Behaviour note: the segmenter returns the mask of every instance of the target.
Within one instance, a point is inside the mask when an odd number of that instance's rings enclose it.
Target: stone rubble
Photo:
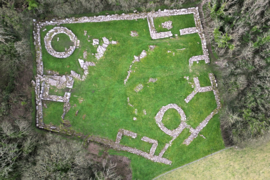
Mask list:
[[[88,35],[87,34],[87,31],[85,29],[84,31],[84,36]]]
[[[148,82],[148,83],[153,82],[154,84],[157,80],[157,78],[150,78]]]
[[[129,96],[128,98],[127,96],[127,101],[129,106],[134,107],[132,104],[130,104]]]
[[[165,21],[165,22],[161,24],[163,28],[165,28],[169,30],[173,28],[172,23],[172,21]]]
[[[81,81],[84,81],[89,73],[88,68],[90,66],[96,66],[94,62],[87,62],[89,61],[84,62],[84,60],[80,59],[78,59],[80,66],[84,71],[84,73],[82,77],[80,76],[82,75],[77,74],[75,71],[71,70],[71,76]]]
[[[156,46],[154,45],[149,45],[149,50],[154,50]]]
[[[127,72],[128,74],[124,81],[125,86],[129,78],[132,71],[131,69],[133,65],[135,62],[139,62],[140,60],[141,59],[147,56],[147,54],[145,50],[143,50],[139,56],[135,56],[134,54],[134,60],[133,60],[131,65],[130,66],[128,71]]]
[[[117,41],[112,41],[109,43],[113,44],[117,44]]]
[[[183,77],[187,80],[189,80],[189,76],[185,76]]]
[[[99,43],[99,39],[93,39],[93,44],[92,42],[93,46],[95,45],[98,45]]]
[[[137,93],[143,89],[143,85],[141,84],[140,84],[138,85],[134,88],[135,93],[136,91]]]
[[[198,64],[198,61],[203,60],[205,60],[206,63],[210,63],[209,57],[205,55],[197,55],[199,56],[194,56],[189,59],[189,64],[191,67],[193,63],[195,60]]]
[[[133,37],[137,37],[138,36],[138,32],[136,31],[131,31],[130,35]]]
[[[53,56],[57,58],[66,58],[70,56],[74,51],[76,47],[75,47],[77,42],[77,38],[73,32],[65,27],[54,27],[54,28],[48,31],[44,38],[44,41],[45,47],[48,53]],[[70,48],[64,52],[58,52],[53,49],[51,43],[52,40],[55,35],[60,34],[60,33],[64,33],[64,34],[68,35],[71,41],[74,42],[74,46],[70,46]]]
[[[145,108],[143,111],[144,116],[145,115],[147,114]]]
[[[114,44],[112,43],[105,37],[102,38],[103,42],[102,46],[99,45],[97,49],[97,54],[96,52],[95,56],[97,59],[98,61],[102,56],[103,58],[104,52],[105,54],[106,48],[107,48],[109,44]],[[115,40],[114,42],[116,42]]]
[[[55,76],[59,75],[59,72],[54,71],[50,70],[48,70],[45,72],[49,75],[53,75]]]
[[[35,81],[33,80],[31,80],[31,83],[34,88],[36,85]]]

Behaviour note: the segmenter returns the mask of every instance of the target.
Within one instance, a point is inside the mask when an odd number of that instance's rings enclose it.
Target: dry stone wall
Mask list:
[[[174,35],[171,32],[171,31],[164,32],[160,32],[158,33],[155,28],[153,20],[153,17],[149,16],[148,18],[147,16],[148,25],[150,33],[151,38],[154,39],[160,39],[170,37]]]
[[[184,35],[189,34],[198,33],[198,31],[196,27],[192,27],[190,28],[180,29],[180,35]]]
[[[96,52],[95,56],[97,59],[98,60],[102,57],[103,57],[104,54],[109,44],[117,44],[117,42],[115,41],[111,41],[111,42],[105,37],[102,38],[103,42],[102,46],[99,45],[97,49],[97,54]]]
[[[197,92],[204,92],[213,91],[215,98],[217,106],[217,108],[213,111],[194,129],[191,127],[189,127],[191,135],[185,140],[184,140],[183,144],[189,145],[193,140],[193,139],[197,137],[199,133],[208,123],[215,114],[217,114],[221,107],[220,99],[219,98],[219,94],[217,88],[217,84],[214,75],[215,74],[209,73],[209,77],[211,84],[211,86],[204,87],[200,87],[200,84],[198,78],[194,78],[195,88],[195,89],[185,100],[187,104],[194,96],[195,96]]]
[[[177,137],[183,130],[186,126],[185,120],[186,122],[186,116],[183,110],[176,104],[169,104],[167,105],[162,107],[159,111],[155,117],[156,122],[159,128],[165,133],[173,137]],[[162,119],[165,113],[168,109],[175,109],[179,114],[181,118],[181,121],[180,126],[173,130],[170,130],[164,126],[163,122],[162,124]]]
[[[122,138],[123,135],[131,137],[134,139],[137,138],[137,133],[132,132],[127,130],[121,129],[119,129],[119,130],[116,137],[115,144],[112,143],[110,144],[113,148],[130,152],[131,153],[139,155],[153,161],[170,165],[172,163],[171,161],[167,159],[162,157],[165,152],[169,146],[167,143],[158,156],[154,155],[157,147],[158,145],[158,141],[145,136],[141,138],[142,141],[147,142],[153,144],[151,148],[149,153],[139,150],[135,148],[124,146],[120,144],[120,142]],[[107,142],[106,144],[108,145],[109,143]]]
[[[211,86],[204,87],[200,87],[200,85],[198,77],[193,78],[195,85],[195,89],[185,100],[187,104],[198,92],[202,93],[203,92],[213,91],[214,93],[215,98],[217,106],[217,108],[208,115],[195,129],[188,125],[186,121],[186,117],[184,111],[176,104],[169,104],[166,106],[164,106],[160,109],[155,118],[158,126],[163,132],[171,136],[172,136],[172,140],[169,142],[168,146],[170,146],[174,140],[178,137],[185,128],[189,129],[189,131],[191,134],[188,138],[184,140],[183,144],[189,145],[199,134],[201,130],[205,127],[215,114],[217,114],[221,106],[217,88],[217,84],[214,75],[211,73],[209,73],[209,77],[211,84]],[[164,126],[163,122],[162,124],[162,119],[166,111],[172,108],[176,110],[177,110],[181,117],[181,121],[178,127],[179,128],[173,129],[175,130],[170,130]]]

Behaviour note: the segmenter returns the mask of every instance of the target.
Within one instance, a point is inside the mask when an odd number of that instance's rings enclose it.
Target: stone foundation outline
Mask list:
[[[51,131],[60,132],[71,135],[74,134],[80,136],[84,136],[80,133],[77,133],[71,130],[67,129],[63,132],[61,127],[50,126],[43,123],[43,113],[42,100],[43,96],[42,83],[41,78],[44,77],[43,73],[42,48],[41,43],[40,32],[41,28],[50,25],[72,24],[75,23],[98,22],[103,22],[117,20],[132,20],[143,19],[147,18],[151,37],[156,39],[163,38],[161,35],[156,33],[150,23],[154,24],[153,23],[153,18],[158,17],[179,15],[190,14],[194,14],[195,23],[198,30],[199,35],[202,41],[202,45],[204,54],[202,58],[208,58],[208,60],[205,59],[206,64],[209,60],[206,45],[206,43],[201,24],[199,16],[198,7],[194,8],[169,10],[145,13],[140,13],[116,15],[99,16],[89,17],[85,17],[75,18],[75,17],[56,20],[54,19],[51,21],[37,22],[34,18],[34,29],[33,34],[36,53],[37,74],[36,79],[35,87],[36,101],[36,126],[41,129],[46,129]],[[171,161],[167,159],[162,157],[170,145],[171,144],[166,144],[158,156],[153,156],[153,152],[156,148],[157,144],[155,140],[145,137],[140,140],[145,141],[153,144],[150,150],[150,154],[137,149],[129,147],[124,146],[118,143],[114,142],[110,140],[101,138],[97,136],[92,136],[87,139],[93,141],[108,145],[113,148],[125,151],[139,155],[144,157],[155,162],[158,162],[166,164],[171,164]],[[213,90],[217,101],[219,100],[218,94],[218,90]],[[73,48],[75,51],[75,46],[79,46],[79,40],[76,39]],[[197,137],[194,129],[190,128],[192,133],[193,137]],[[165,36],[172,36],[169,32],[165,32]],[[72,76],[75,78],[76,74],[71,72]],[[88,71],[85,70],[84,76],[86,76]],[[128,130],[121,132],[125,135]],[[221,106],[219,101],[217,110]],[[67,92],[66,98],[70,97]],[[59,58],[64,58],[61,54]],[[211,119],[213,115],[209,115],[210,119]],[[194,59],[198,62],[198,59],[194,58],[192,60]],[[209,118],[204,120],[209,121]],[[182,126],[185,126],[184,121]],[[116,44],[115,42],[111,44]]]

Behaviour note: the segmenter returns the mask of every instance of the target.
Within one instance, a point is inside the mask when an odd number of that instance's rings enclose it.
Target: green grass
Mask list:
[[[68,35],[64,34],[65,33],[61,33],[56,35],[53,37],[51,44],[52,42],[52,46],[55,51],[59,52],[63,52],[71,46],[75,45],[74,44],[69,38]],[[59,41],[57,41],[57,38],[59,38]]]
[[[63,89],[59,89],[54,86],[50,86],[49,90],[49,94],[51,95],[64,96],[65,92],[66,92],[70,89],[67,88]]]
[[[62,121],[61,117],[63,113],[63,103],[59,102],[45,101],[42,102],[45,103],[48,108],[43,107],[43,120],[45,124],[49,124],[52,123],[54,125],[60,125]]]
[[[138,133],[136,140],[125,136],[121,139],[121,144],[149,152],[151,144],[139,140],[144,136],[157,140],[159,144],[155,153],[157,156],[162,149],[172,138],[159,129],[154,118],[161,107],[173,102],[183,109],[187,117],[188,124],[195,128],[212,111],[216,108],[213,92],[199,93],[187,104],[184,99],[194,90],[188,82],[193,83],[193,77],[199,77],[202,86],[211,85],[207,74],[211,72],[208,66],[201,62],[194,65],[190,72],[188,58],[202,54],[201,42],[197,33],[179,37],[179,28],[195,27],[193,17],[184,15],[172,17],[175,34],[178,33],[178,38],[169,38],[157,40],[151,40],[146,20],[128,21],[116,21],[95,23],[67,24],[62,25],[73,31],[80,41],[80,48],[76,49],[72,55],[65,59],[57,59],[47,53],[42,40],[42,50],[44,69],[57,71],[61,74],[69,74],[72,69],[82,75],[84,71],[79,67],[78,58],[83,59],[83,52],[87,51],[88,57],[84,60],[95,62],[97,66],[89,67],[89,74],[84,82],[75,80],[71,93],[70,103],[71,107],[70,111],[66,114],[65,119],[71,122],[71,129],[75,130],[84,134],[95,135],[113,140],[115,139],[119,129],[125,129]],[[163,156],[172,161],[172,166],[153,162],[142,157],[125,152],[110,151],[110,153],[130,157],[133,175],[133,179],[150,179],[164,172],[195,160],[225,147],[220,133],[218,114],[208,124],[201,132],[207,139],[198,136],[189,146],[181,144],[189,136],[189,132],[186,128],[179,137],[172,144]],[[51,102],[46,102],[48,108],[44,108],[44,122],[59,125],[63,111],[63,103]],[[112,40],[118,41],[118,45],[109,45],[105,54],[99,61],[91,54],[96,52],[96,47],[92,46],[92,39],[97,38],[101,40],[104,36]],[[163,120],[166,127],[174,129],[180,124],[179,115],[172,110],[168,110]],[[147,50],[147,56],[140,61],[133,64],[131,76],[125,86],[124,82],[130,65],[134,58],[134,55],[138,56],[143,50]],[[46,34],[53,26],[47,26],[45,31],[41,30],[41,40]],[[130,31],[138,31],[139,37],[130,37]],[[143,84],[143,89],[138,92],[133,89],[139,84]],[[148,45],[157,45],[154,50],[148,52]],[[157,78],[156,83],[148,83],[149,78]],[[52,87],[49,92],[58,96],[60,92],[56,92]],[[127,98],[128,96],[133,107],[128,106]],[[85,29],[90,37],[83,35]],[[183,78],[189,76],[189,81]],[[134,114],[137,108],[138,115]],[[132,117],[138,118],[135,122]],[[146,110],[146,116],[142,111]]]
[[[173,35],[174,34],[178,34],[179,37],[179,30],[182,29],[191,27],[195,27],[194,17],[193,14],[188,14],[186,15],[179,15],[175,16],[161,17],[154,18],[154,24],[157,31],[158,32],[171,31]],[[162,28],[162,25],[160,25],[166,21],[170,21],[174,22],[172,24],[173,28],[169,30],[165,28]]]
[[[166,111],[163,117],[162,122],[164,125],[166,127],[171,130],[176,129],[179,125],[181,122],[181,118],[178,112],[174,109],[170,109]]]

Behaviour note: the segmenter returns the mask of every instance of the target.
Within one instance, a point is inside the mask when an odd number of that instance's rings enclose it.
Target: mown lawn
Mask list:
[[[154,118],[161,107],[174,102],[183,109],[187,117],[187,123],[194,128],[216,108],[216,104],[213,92],[198,93],[187,105],[184,100],[192,91],[193,77],[198,77],[202,86],[210,86],[210,81],[207,74],[212,71],[202,62],[194,64],[190,72],[188,61],[190,57],[202,54],[201,43],[198,34],[179,36],[179,29],[174,34],[178,33],[178,37],[159,40],[151,40],[146,19],[134,21],[116,21],[97,23],[67,24],[63,25],[73,31],[80,41],[80,47],[69,57],[65,59],[57,59],[47,53],[42,41],[42,52],[45,71],[53,70],[63,74],[70,74],[71,69],[82,75],[84,70],[79,67],[78,58],[83,59],[83,52],[87,51],[87,61],[95,62],[97,66],[89,67],[89,75],[85,81],[75,80],[70,100],[71,108],[64,119],[71,122],[71,128],[87,135],[95,135],[113,140],[115,140],[118,130],[123,129],[138,133],[137,139],[133,139],[123,136],[121,144],[149,152],[151,144],[139,140],[144,136],[158,140],[158,145],[155,155],[159,154],[161,150],[172,138],[159,129]],[[189,132],[186,128],[167,150],[163,157],[167,158],[172,161],[172,166],[153,162],[140,156],[125,152],[110,151],[110,154],[114,154],[126,156],[131,159],[131,165],[134,179],[150,179],[164,172],[185,164],[224,148],[219,125],[219,116],[215,115],[201,132],[206,138],[199,136],[188,146],[181,143],[189,136]],[[59,125],[61,121],[63,103],[47,102],[48,108],[44,108],[44,122]],[[92,44],[92,38],[98,38],[102,43],[102,37],[118,41],[118,45],[109,45],[105,54],[100,60],[96,60],[92,53],[96,53],[96,48]],[[171,129],[177,128],[180,123],[180,115],[174,110],[168,110],[164,117],[164,124]],[[181,28],[195,26],[193,18],[186,16],[177,16],[173,18],[173,26],[181,22]],[[131,75],[125,86],[124,82],[130,65],[134,58],[134,55],[138,56],[143,50],[147,50],[147,56],[140,61],[133,64]],[[58,42],[54,37],[53,42],[54,47],[60,49],[66,39],[60,37]],[[47,26],[45,31],[40,31],[42,40],[46,34],[53,26]],[[139,84],[143,84],[143,89],[136,93],[133,89]],[[130,37],[130,31],[138,31],[139,37]],[[149,78],[156,78],[158,81],[148,83]],[[149,45],[156,45],[155,50],[149,50]],[[129,106],[127,100],[128,96],[134,107]],[[53,89],[49,93],[60,94]],[[189,75],[189,81],[183,77]],[[84,30],[88,32],[84,37]],[[138,118],[135,122],[132,117]],[[184,18],[189,18],[188,22]],[[146,115],[142,112],[146,110]],[[137,108],[137,116],[135,113]]]
[[[160,177],[156,180],[177,180],[182,179],[189,180],[200,179],[217,180],[215,179],[224,180],[233,180],[256,179],[269,179],[270,175],[270,170],[269,168],[270,164],[269,160],[270,156],[270,142],[254,147],[249,147],[242,149],[231,148],[208,157],[199,161],[178,169]]]

